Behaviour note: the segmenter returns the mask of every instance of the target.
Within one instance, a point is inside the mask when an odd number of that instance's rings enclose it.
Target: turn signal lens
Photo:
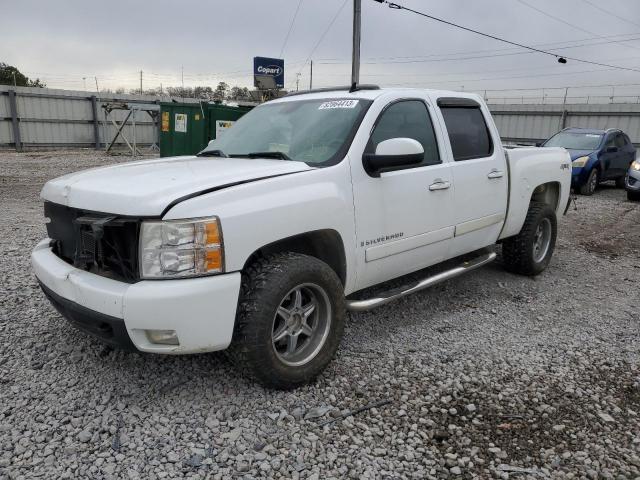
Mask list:
[[[218,272],[222,270],[222,252],[219,248],[215,250],[210,250],[206,252],[205,259],[205,270],[209,272],[209,271]]]
[[[218,217],[199,219],[160,221],[146,221],[142,223],[140,239],[140,270],[142,278],[149,279],[191,277],[224,272],[224,251],[220,223]]]
[[[218,245],[222,242],[220,242],[221,237],[218,222],[213,222],[205,224],[206,243],[213,245],[213,244]]]

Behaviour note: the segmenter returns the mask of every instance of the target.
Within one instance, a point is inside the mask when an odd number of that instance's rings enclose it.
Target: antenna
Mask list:
[[[356,91],[359,81],[360,59],[361,28],[361,0],[354,0],[353,7],[353,36],[352,59],[351,91]]]

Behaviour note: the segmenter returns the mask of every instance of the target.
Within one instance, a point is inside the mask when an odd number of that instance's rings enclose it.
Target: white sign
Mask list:
[[[221,120],[216,120],[215,134],[217,139],[229,128],[235,123],[235,121]]]
[[[176,113],[175,116],[174,130],[175,132],[179,132],[186,133],[187,131],[187,114]]]
[[[346,109],[352,109],[356,107],[359,101],[357,100],[337,100],[335,101],[331,101],[322,103],[318,108],[319,110],[330,109],[335,109],[339,108]]]

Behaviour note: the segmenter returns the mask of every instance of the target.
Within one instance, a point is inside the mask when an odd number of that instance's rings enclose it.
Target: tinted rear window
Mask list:
[[[486,122],[480,108],[476,107],[446,107],[440,107],[444,118],[453,152],[453,156],[456,161],[487,157],[493,153],[493,146]]]

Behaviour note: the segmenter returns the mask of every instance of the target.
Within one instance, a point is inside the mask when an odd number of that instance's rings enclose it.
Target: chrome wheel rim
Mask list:
[[[307,283],[295,287],[286,294],[280,303],[275,314],[272,329],[272,343],[275,354],[281,362],[289,366],[300,366],[306,364],[316,357],[326,342],[331,325],[331,306],[328,294],[323,288],[315,284]]]
[[[533,258],[536,263],[540,263],[546,256],[551,242],[552,228],[551,222],[548,218],[544,218],[538,226],[534,235],[533,250]]]

